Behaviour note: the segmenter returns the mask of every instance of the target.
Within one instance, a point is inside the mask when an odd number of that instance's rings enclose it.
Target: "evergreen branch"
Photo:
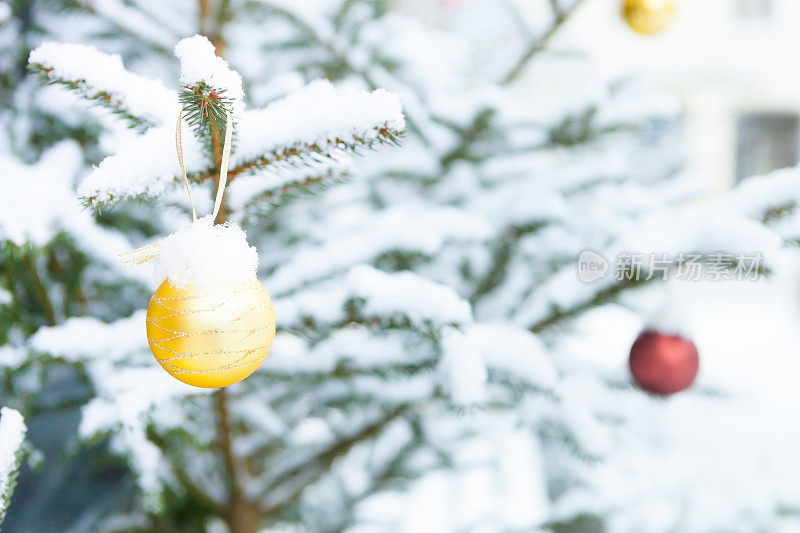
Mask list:
[[[258,0],[248,4],[254,8],[264,10],[268,13],[282,17],[293,25],[304,37],[297,41],[302,47],[307,47],[306,41],[311,41],[321,48],[332,60],[319,65],[324,68],[332,63],[340,67],[348,73],[360,77],[371,90],[377,89],[383,85],[376,81],[374,75],[367,69],[361,68],[353,64],[349,55],[327,37],[320,34],[314,26],[310,24],[299,15],[283,5],[274,3],[267,0]],[[428,135],[412,116],[407,116],[406,120],[410,130],[428,146],[431,142]],[[350,7],[350,1],[343,4],[339,15],[343,16]]]
[[[360,429],[351,435],[341,439],[320,453],[279,474],[269,481],[263,491],[260,499],[268,498],[269,494],[284,493],[281,499],[270,503],[268,507],[270,514],[277,514],[297,500],[307,486],[329,470],[334,461],[362,442],[375,437],[387,426],[405,414],[411,408],[411,404],[404,403],[393,408],[374,421],[365,425]]]
[[[14,456],[13,463],[11,466],[11,471],[6,473],[6,477],[4,485],[0,486],[0,524],[1,526],[5,518],[6,512],[10,504],[12,496],[16,487],[19,473],[19,469],[24,457],[24,451],[22,446],[15,451]]]
[[[529,224],[509,227],[493,246],[490,267],[475,285],[475,290],[470,296],[470,302],[473,306],[482,298],[504,282],[508,269],[521,238],[532,233],[536,232],[547,224],[543,221],[537,221]]]
[[[297,198],[319,193],[332,186],[346,182],[351,176],[351,170],[348,165],[332,165],[321,169],[316,173],[308,173],[300,174],[294,179],[263,190],[254,196],[243,205],[242,209],[246,212],[266,206],[273,208],[279,208]]]
[[[336,88],[325,82],[314,82],[302,91],[262,109],[243,112],[238,124],[240,144],[232,155],[228,176],[229,181],[241,174],[267,168],[279,171],[288,166],[309,167],[338,160],[343,154],[355,154],[384,144],[397,146],[403,131],[402,110],[396,96],[380,91],[369,93]],[[86,203],[94,206],[131,198],[156,196],[180,181],[168,138],[172,136],[172,129],[166,125],[148,131],[113,155],[104,159],[80,185],[79,194]],[[223,93],[205,85],[199,84],[183,90],[181,95],[187,120],[206,143],[212,164],[201,170],[187,169],[190,180],[201,182],[217,178],[229,102]],[[277,125],[296,118],[299,112],[309,117],[286,134]],[[139,154],[149,152],[155,158],[158,153],[157,164],[137,165]],[[370,108],[354,119],[345,113],[348,109],[357,115],[365,104]]]
[[[104,53],[89,45],[52,42],[45,42],[31,52],[28,59],[28,68],[47,82],[63,85],[88,100],[99,103],[127,121],[133,126],[142,129],[160,124],[174,116],[177,101],[175,93],[164,87],[161,82],[138,75],[126,69],[118,55]]]
[[[556,308],[547,316],[530,325],[528,329],[533,333],[540,333],[563,322],[574,318],[586,311],[614,301],[623,293],[629,290],[643,287],[662,280],[655,276],[649,278],[645,276],[640,277],[630,276],[626,274],[623,279],[601,289],[590,298],[580,303],[566,309]],[[756,273],[767,275],[773,273],[769,267],[759,265]],[[732,270],[737,266],[727,262],[723,265]],[[674,265],[678,265],[677,261]]]
[[[530,325],[528,329],[534,333],[539,333],[562,322],[576,317],[586,311],[593,308],[613,301],[620,295],[629,289],[641,287],[656,280],[656,277],[649,280],[625,279],[602,289],[591,298],[581,303],[566,309],[556,308],[546,317]]]
[[[345,514],[340,523],[342,529],[349,525],[354,525],[357,503],[363,501],[371,496],[395,487],[400,488],[400,484],[420,477],[440,465],[436,465],[428,468],[411,470],[407,468],[407,464],[417,451],[425,445],[425,441],[421,421],[415,417],[408,422],[412,432],[412,437],[396,452],[392,458],[376,468],[372,468],[369,474],[370,479],[368,485],[356,494],[347,497],[347,504]],[[441,454],[435,455],[443,465]]]
[[[459,139],[454,148],[441,159],[440,166],[443,172],[448,171],[457,161],[473,159],[472,150],[473,145],[478,142],[486,131],[490,130],[495,113],[494,109],[487,107],[478,111],[469,125],[465,128],[458,131]],[[531,59],[544,50],[570,16],[585,0],[575,0],[570,7],[565,9],[561,8],[556,0],[551,0],[551,6],[555,18],[549,29],[542,35],[533,40],[506,75],[502,78],[501,85],[508,85],[519,77]]]
[[[83,98],[107,109],[120,118],[128,122],[131,126],[141,131],[154,124],[142,117],[134,115],[122,100],[103,90],[99,90],[91,86],[84,79],[69,79],[52,76],[52,69],[39,63],[29,65],[29,70],[37,75],[46,83],[52,85],[59,85],[77,93]]]
[[[196,484],[189,474],[185,464],[177,458],[165,437],[157,433],[152,427],[148,427],[147,432],[148,439],[161,450],[170,465],[172,473],[174,474],[179,484],[194,498],[201,502],[202,505],[219,515],[224,514],[224,507]]]
[[[171,48],[165,44],[137,30],[141,28],[141,25],[129,24],[131,10],[135,10],[135,14],[138,18],[135,22],[143,22],[164,29],[168,29],[173,36],[173,40],[178,38],[182,32],[172,27],[167,28],[170,21],[158,17],[156,13],[132,2],[119,2],[124,5],[110,5],[106,2],[98,4],[97,0],[69,0],[65,3],[70,7],[78,9],[84,12],[101,18],[115,29],[117,34],[125,35],[135,40],[139,44],[159,54],[166,55],[171,54]],[[118,8],[122,7],[122,11]]]
[[[282,373],[277,371],[261,370],[255,375],[267,382],[280,382],[293,383],[299,380],[308,384],[321,384],[334,379],[346,380],[366,376],[376,376],[384,379],[401,376],[411,376],[434,369],[438,363],[438,358],[430,358],[410,363],[396,363],[378,366],[366,367],[357,367],[350,364],[347,360],[343,360],[331,371],[305,371]]]
[[[0,443],[5,447],[0,450],[0,524],[2,524],[15,487],[19,468],[23,458],[23,444],[26,427],[22,415],[17,411],[4,406],[0,411]]]
[[[229,180],[244,172],[253,172],[282,163],[293,165],[310,165],[334,159],[344,154],[361,155],[360,150],[374,150],[380,145],[399,146],[399,140],[406,132],[394,129],[388,124],[373,128],[370,134],[332,137],[315,142],[298,142],[281,146],[254,157],[241,162],[229,170]],[[209,169],[205,171],[190,175],[191,179],[202,181],[214,175],[216,169]]]
[[[535,38],[528,46],[512,67],[502,79],[501,84],[506,85],[516,80],[521,75],[528,63],[533,57],[546,48],[549,43],[555,36],[563,25],[575,11],[585,0],[576,0],[567,8],[560,7],[557,1],[553,0],[551,6],[555,20],[544,34]]]
[[[764,211],[761,218],[761,222],[765,225],[769,226],[783,220],[787,217],[796,213],[798,209],[798,203],[794,200],[790,200],[782,204],[771,206]]]
[[[215,89],[202,81],[193,86],[183,85],[179,93],[179,100],[183,107],[183,118],[193,129],[196,136],[203,141],[205,147],[211,159],[215,163],[211,172],[218,170],[219,139],[224,139],[226,132],[227,115],[233,112],[233,100],[226,95],[226,91],[222,89]]]

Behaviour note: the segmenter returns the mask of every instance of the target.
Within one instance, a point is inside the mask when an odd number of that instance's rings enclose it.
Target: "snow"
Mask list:
[[[132,115],[141,118],[154,125],[172,121],[178,110],[178,101],[175,93],[165,88],[162,83],[133,73],[125,68],[119,55],[103,53],[90,45],[50,42],[45,42],[32,51],[29,57],[29,65],[46,69],[44,75],[53,80],[66,80],[77,83],[84,94],[91,95],[104,93],[109,95],[113,104],[117,105]]]
[[[122,235],[97,225],[91,213],[84,209],[75,197],[70,178],[76,175],[81,167],[82,161],[79,145],[72,141],[63,141],[44,153],[38,162],[26,166],[8,155],[0,154],[0,162],[5,170],[0,182],[4,192],[0,197],[0,241],[9,241],[20,247],[27,243],[40,247],[47,245],[61,231],[68,233],[78,242],[79,248],[110,265],[118,264],[118,254],[132,248],[130,242]],[[126,273],[140,280],[145,279],[134,272]]]
[[[377,369],[386,369],[396,365],[418,363],[426,358],[407,350],[405,335],[397,333],[378,335],[363,327],[353,327],[336,331],[332,335],[315,346],[300,353],[294,353],[290,351],[276,350],[265,362],[265,371],[292,374],[315,373],[328,374],[340,367],[352,368],[365,372]]]
[[[515,381],[521,380],[528,384],[532,384],[543,389],[550,389],[556,385],[558,378],[557,371],[549,357],[545,346],[538,337],[523,329],[513,327],[505,323],[476,323],[467,327],[465,336],[469,343],[476,348],[490,370],[502,372],[505,377]]]
[[[107,157],[84,178],[78,188],[78,193],[81,198],[94,204],[99,204],[141,196],[152,197],[162,194],[179,183],[181,179],[175,147],[175,126],[171,124],[152,128],[131,142],[122,147],[113,155]],[[204,161],[201,143],[192,135],[183,135],[183,151],[186,170],[190,174],[204,170],[207,165]],[[183,131],[190,131],[184,120]],[[177,117],[177,109],[173,116]]]
[[[11,292],[1,287],[0,288],[0,305],[8,305],[12,303],[13,299]]]
[[[488,375],[484,360],[477,348],[463,332],[453,328],[447,328],[443,334],[442,343],[442,354],[438,369],[442,386],[455,405],[466,406],[483,402],[487,397],[486,383]]]
[[[175,380],[154,363],[147,346],[145,331],[145,310],[140,310],[129,317],[106,324],[93,317],[74,317],[57,326],[39,329],[29,340],[30,349],[74,361],[84,361],[98,393],[83,408],[78,432],[81,439],[90,439],[100,434],[112,433],[110,444],[112,452],[130,458],[138,485],[145,496],[145,505],[149,510],[159,509],[163,467],[160,450],[146,437],[146,426],[150,416],[159,409],[170,409],[169,403],[188,394],[198,394],[198,390]]]
[[[800,345],[796,324],[799,309],[796,298],[786,298],[786,294],[798,294],[798,265],[796,261],[780,264],[780,277],[755,283],[727,282],[681,283],[669,288],[670,298],[677,299],[693,327],[692,341],[700,348],[701,372],[693,389],[665,400],[655,399],[621,388],[597,394],[597,385],[584,381],[569,387],[573,394],[593,390],[589,403],[599,412],[625,421],[620,427],[608,426],[587,435],[591,442],[611,438],[611,446],[600,463],[576,468],[585,485],[572,488],[557,501],[556,519],[594,512],[608,516],[608,527],[620,532],[649,531],[747,531],[757,529],[780,530],[777,507],[797,499],[798,463],[793,459],[800,437],[789,421],[797,417],[796,363],[788,355]],[[576,322],[573,333],[558,341],[560,351],[567,350],[583,362],[583,371],[620,383],[628,381],[626,362],[628,349],[647,319],[647,314],[617,307],[595,309]],[[665,295],[660,289],[629,300],[638,308],[650,308]],[[591,428],[592,419],[583,411],[588,423],[575,416],[575,427]]]
[[[11,475],[18,469],[18,453],[22,445],[25,433],[27,429],[22,415],[16,410],[3,406],[0,410],[0,521],[4,517],[10,493],[10,487]]]
[[[364,313],[368,316],[405,316],[415,323],[427,321],[440,325],[468,322],[472,319],[470,304],[458,296],[452,288],[436,283],[410,272],[388,273],[382,272],[368,265],[360,265],[351,269],[346,279],[352,297],[365,299]]]
[[[168,279],[175,288],[209,288],[241,283],[256,279],[259,252],[248,244],[246,234],[238,225],[231,223],[215,225],[210,215],[199,219],[186,227],[160,241],[160,252],[154,262],[154,277],[156,284]]]
[[[0,197],[0,239],[10,241],[19,246],[27,242],[42,246],[50,241],[59,228],[60,224],[80,216],[69,185],[69,176],[77,172],[80,165],[80,152],[76,143],[66,141],[49,150],[36,165],[23,165],[7,156],[3,158],[4,176],[2,180],[4,192]]]
[[[22,364],[27,358],[27,349],[15,347],[9,344],[4,345],[0,346],[0,368],[5,367],[13,368]]]
[[[3,1],[4,2],[0,2],[0,24],[8,20],[12,15],[12,11],[10,6],[7,2]]]
[[[405,127],[400,103],[396,96],[381,90],[369,92],[335,87],[328,82],[316,81],[302,90],[259,110],[249,110],[242,112],[236,126],[236,142],[231,158],[231,169],[259,161],[264,157],[272,160],[273,154],[295,149],[306,150],[313,145],[327,147],[336,154],[335,144],[341,141],[352,144],[358,138],[366,143],[377,138],[381,128],[387,127],[393,130],[401,130]],[[148,197],[158,196],[179,182],[180,178],[174,141],[174,127],[170,121],[177,115],[177,110],[170,115],[168,124],[152,128],[102,161],[80,184],[78,192],[83,199],[92,203],[104,203],[143,196]],[[200,142],[192,135],[185,135],[183,141],[185,165],[189,175],[208,170]],[[330,158],[312,151],[308,157],[315,161],[330,164]],[[331,171],[337,172],[336,166],[347,158],[335,157]],[[303,177],[304,170],[299,170],[293,175]],[[184,120],[183,131],[190,131]],[[284,180],[292,180],[291,172]]]
[[[160,47],[169,48],[175,41],[176,36],[180,34],[180,30],[170,26],[174,24],[182,26],[179,13],[170,12],[158,17],[156,12],[159,8],[155,2],[149,1],[144,4],[141,0],[136,7],[132,7],[130,3],[123,0],[91,0],[88,4],[89,8],[115,24],[146,42],[148,41]],[[158,20],[158,24],[153,24],[154,17]],[[171,20],[163,20],[167,17]]]
[[[418,327],[424,328],[432,324],[437,326],[470,322],[472,318],[470,305],[451,288],[431,281],[411,272],[384,272],[365,264],[357,264],[351,268],[343,278],[334,283],[321,283],[313,289],[306,289],[296,294],[274,299],[275,311],[280,314],[282,323],[289,327],[300,324],[304,319],[311,319],[318,324],[332,324],[339,320],[349,300],[356,299],[360,301],[360,314],[368,318],[375,317],[388,319],[405,318]]]
[[[676,335],[686,339],[690,339],[694,338],[691,320],[691,314],[687,308],[686,302],[681,301],[681,297],[677,296],[676,291],[667,291],[663,302],[646,321],[644,328],[668,335]]]
[[[346,155],[338,154],[325,162],[281,169],[270,167],[256,171],[254,175],[237,177],[225,190],[226,204],[231,211],[243,213],[246,209],[259,207],[259,201],[263,195],[271,193],[270,202],[279,202],[282,196],[280,191],[284,188],[291,190],[292,185],[300,185],[314,179],[322,179],[323,183],[327,181],[332,181],[350,174],[354,168],[353,159]]]
[[[299,529],[339,529],[370,479],[411,437],[425,440],[408,464],[426,474],[405,500],[404,488],[375,495],[389,502],[370,516],[353,518],[354,530],[531,530],[545,521],[598,512],[610,531],[779,530],[777,514],[800,499],[797,488],[796,371],[786,354],[797,353],[797,310],[764,301],[752,306],[699,292],[674,311],[658,313],[660,298],[627,293],[620,305],[604,305],[567,319],[557,314],[590,301],[612,282],[584,284],[575,277],[575,259],[585,246],[611,257],[621,251],[763,251],[772,266],[789,254],[783,240],[800,233],[795,217],[762,225],[763,212],[798,198],[797,169],[746,182],[727,199],[675,209],[673,201],[686,199],[688,187],[672,186],[673,146],[661,144],[659,130],[605,135],[577,145],[545,145],[569,112],[579,136],[581,114],[598,104],[594,126],[613,126],[630,121],[672,119],[676,102],[627,82],[613,85],[570,55],[554,54],[533,66],[534,87],[500,88],[472,67],[474,48],[452,32],[435,32],[394,12],[374,21],[368,5],[337,0],[263,0],[298,17],[267,17],[252,24],[240,19],[226,29],[232,60],[256,74],[246,76],[249,97],[263,101],[296,88],[302,80],[344,60],[358,68],[336,85],[320,80],[259,110],[239,109],[233,165],[256,165],[236,175],[227,195],[230,218],[246,227],[213,227],[208,219],[183,228],[162,243],[156,279],[202,285],[254,278],[259,267],[282,321],[270,356],[254,375],[230,390],[230,413],[238,429],[232,445],[238,454],[270,450],[243,483],[248,494],[288,466],[302,463],[383,410],[407,403],[413,404],[385,433],[354,446],[301,494]],[[98,394],[82,409],[81,439],[109,433],[111,450],[127,457],[149,510],[156,510],[163,485],[177,484],[162,453],[147,438],[146,429],[186,431],[202,449],[214,443],[214,418],[206,394],[178,383],[152,362],[144,333],[144,309],[111,322],[114,312],[99,304],[97,316],[76,317],[0,348],[0,364],[15,366],[44,353],[83,363]],[[81,183],[80,196],[96,204],[140,196],[162,197],[151,226],[168,234],[186,219],[174,149],[174,93],[172,109],[149,115],[152,127],[142,135],[101,132],[100,149],[112,153]],[[12,197],[0,211],[0,231],[19,242],[45,242],[62,228],[111,257],[111,246],[90,231],[97,226],[89,215],[80,220],[64,169],[80,171],[80,158],[66,150],[56,158],[12,167]],[[701,352],[702,371],[694,390],[657,402],[631,389],[625,363],[630,344],[650,318],[660,329],[692,336]],[[182,82],[241,92],[242,83],[204,37],[194,36],[177,45]],[[414,123],[403,149],[355,161],[335,150],[335,142],[374,141],[382,128],[406,129],[400,98]],[[335,177],[355,169],[353,180],[320,194],[256,212],[261,195],[328,173]],[[477,136],[466,157],[447,168],[442,156],[457,146],[460,132],[482,108],[495,112],[489,130]],[[212,457],[195,452],[183,455],[199,485],[213,495],[221,493]],[[184,143],[190,174],[210,171],[199,142],[189,135]],[[295,57],[279,48],[300,31],[321,38]],[[60,193],[39,213],[25,203],[37,193],[30,182]],[[504,252],[496,287],[477,295],[474,288]],[[273,158],[292,148],[313,152],[294,168]],[[527,327],[549,317],[557,322],[534,335]],[[452,462],[452,471],[429,473],[440,457]],[[67,57],[64,68],[97,73]],[[499,45],[515,45],[511,34],[494,35]],[[452,417],[449,406],[479,406]],[[40,95],[57,115],[61,103]],[[152,41],[171,27],[143,34]],[[34,180],[50,171],[62,180]],[[173,59],[153,61],[168,71]],[[587,465],[571,454],[600,460]],[[395,92],[365,91],[377,84]],[[98,74],[92,83],[114,86]],[[781,297],[800,293],[793,285]],[[262,251],[260,262],[248,239]],[[70,114],[71,126],[84,121]],[[342,7],[343,19],[330,23]]]
[[[111,371],[101,363],[92,368],[93,380],[99,388],[98,395],[82,408],[82,417],[78,432],[81,438],[88,439],[107,432],[113,432],[109,447],[113,453],[129,458],[139,488],[144,494],[144,506],[152,512],[161,509],[162,476],[165,467],[161,450],[148,439],[146,431],[150,416],[159,409],[175,408],[169,402],[197,391],[189,391],[190,387],[172,378],[158,366],[151,362],[147,367],[132,366]]]
[[[204,36],[198,35],[182,39],[176,44],[174,52],[180,63],[180,82],[186,86],[193,87],[202,81],[215,90],[224,92],[225,97],[232,98],[236,103],[244,99],[241,76],[230,68],[225,60],[215,54],[215,46]]]
[[[434,254],[447,242],[468,241],[488,234],[488,226],[483,219],[453,208],[440,208],[392,207],[376,213],[370,224],[366,226],[357,221],[347,228],[336,228],[336,234],[320,246],[310,246],[297,250],[293,257],[264,282],[277,295],[293,290],[305,283],[348,268],[355,263],[367,262],[385,252],[396,250]]]
[[[145,310],[139,310],[129,317],[120,319],[112,323],[105,323],[94,317],[73,317],[58,326],[40,328],[29,340],[29,346],[34,350],[74,361],[85,359],[104,359],[108,361],[120,361],[134,353],[148,350],[145,334]]]
[[[367,142],[377,138],[380,129],[385,127],[395,131],[402,131],[405,127],[401,104],[397,96],[382,89],[377,89],[371,92],[343,87],[337,87],[325,80],[316,80],[300,90],[261,109],[244,111],[237,125],[237,146],[231,157],[231,166],[238,166],[258,159],[267,154],[299,146],[335,144],[336,138],[350,144],[357,139]]]

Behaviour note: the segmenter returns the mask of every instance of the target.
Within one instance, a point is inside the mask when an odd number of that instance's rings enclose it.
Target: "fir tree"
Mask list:
[[[632,392],[617,380],[577,367],[558,345],[570,322],[655,281],[641,278],[583,285],[574,275],[576,257],[588,247],[611,257],[642,242],[659,251],[776,248],[795,238],[790,221],[798,201],[783,177],[772,177],[710,207],[675,207],[685,196],[671,139],[678,110],[648,90],[628,81],[611,84],[585,74],[597,97],[522,107],[516,87],[537,62],[554,61],[546,52],[581,1],[551,1],[547,28],[521,27],[514,56],[491,72],[473,80],[464,69],[468,59],[458,36],[430,30],[386,1],[331,0],[199,2],[16,2],[1,35],[11,46],[2,82],[16,97],[0,104],[8,118],[4,158],[20,179],[10,183],[0,219],[4,288],[0,294],[0,360],[5,372],[4,396],[31,407],[50,367],[69,364],[85,379],[93,395],[82,409],[81,439],[106,439],[135,475],[140,497],[129,522],[145,530],[198,531],[221,519],[235,533],[294,523],[315,531],[340,531],[359,524],[360,502],[401,487],[433,470],[452,466],[461,440],[486,430],[485,422],[500,413],[540,436],[544,453],[560,466],[547,479],[554,502],[568,500],[580,467],[603,456],[607,423],[625,414],[596,399]],[[208,211],[219,171],[226,115],[234,113],[234,146],[221,221],[239,222],[261,254],[260,277],[274,298],[279,330],[272,353],[258,372],[240,384],[210,393],[185,388],[155,365],[144,337],[144,310],[150,290],[147,272],[119,265],[116,254],[172,232],[191,216],[175,158],[174,127],[183,106],[186,169],[200,210]],[[550,518],[553,530],[582,521],[592,510],[564,505]],[[659,156],[653,169],[632,168],[628,155],[645,151]],[[180,76],[172,53],[175,42],[196,32],[209,38],[182,41]],[[680,227],[664,226],[665,217],[683,217]],[[723,211],[726,228],[707,223]],[[369,155],[380,144],[401,146]]]

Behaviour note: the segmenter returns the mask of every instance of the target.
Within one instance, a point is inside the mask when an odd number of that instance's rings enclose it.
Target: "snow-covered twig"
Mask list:
[[[11,408],[3,407],[0,411],[0,525],[3,520],[16,484],[17,473],[22,457],[22,445],[26,429],[23,417],[19,412]]]
[[[369,92],[335,87],[327,81],[312,82],[303,90],[258,110],[244,111],[237,125],[236,146],[228,176],[230,181],[241,173],[251,172],[280,163],[297,164],[315,164],[326,162],[344,153],[352,153],[381,144],[396,144],[404,128],[402,109],[397,96],[382,90]],[[114,155],[108,157],[85,178],[79,189],[79,195],[88,203],[93,205],[137,197],[151,197],[160,194],[180,180],[174,156],[173,133],[170,125],[152,129]],[[185,160],[190,179],[202,181],[216,175],[216,166],[203,163],[197,139],[185,139]]]
[[[97,102],[128,121],[136,127],[146,127],[160,124],[167,119],[171,119],[177,108],[177,96],[166,88],[159,82],[133,73],[125,68],[119,55],[100,52],[92,46],[86,45],[50,42],[46,42],[34,49],[29,56],[28,67],[50,83],[59,84],[77,92],[86,99]]]

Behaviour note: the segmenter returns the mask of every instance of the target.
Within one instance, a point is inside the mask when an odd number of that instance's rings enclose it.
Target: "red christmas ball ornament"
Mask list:
[[[699,358],[698,351],[694,343],[678,335],[671,335],[652,330],[644,330],[638,337],[631,348],[629,360],[629,365],[633,378],[640,387],[650,393],[661,395],[670,395],[684,390],[691,386],[695,379],[699,369]]]

